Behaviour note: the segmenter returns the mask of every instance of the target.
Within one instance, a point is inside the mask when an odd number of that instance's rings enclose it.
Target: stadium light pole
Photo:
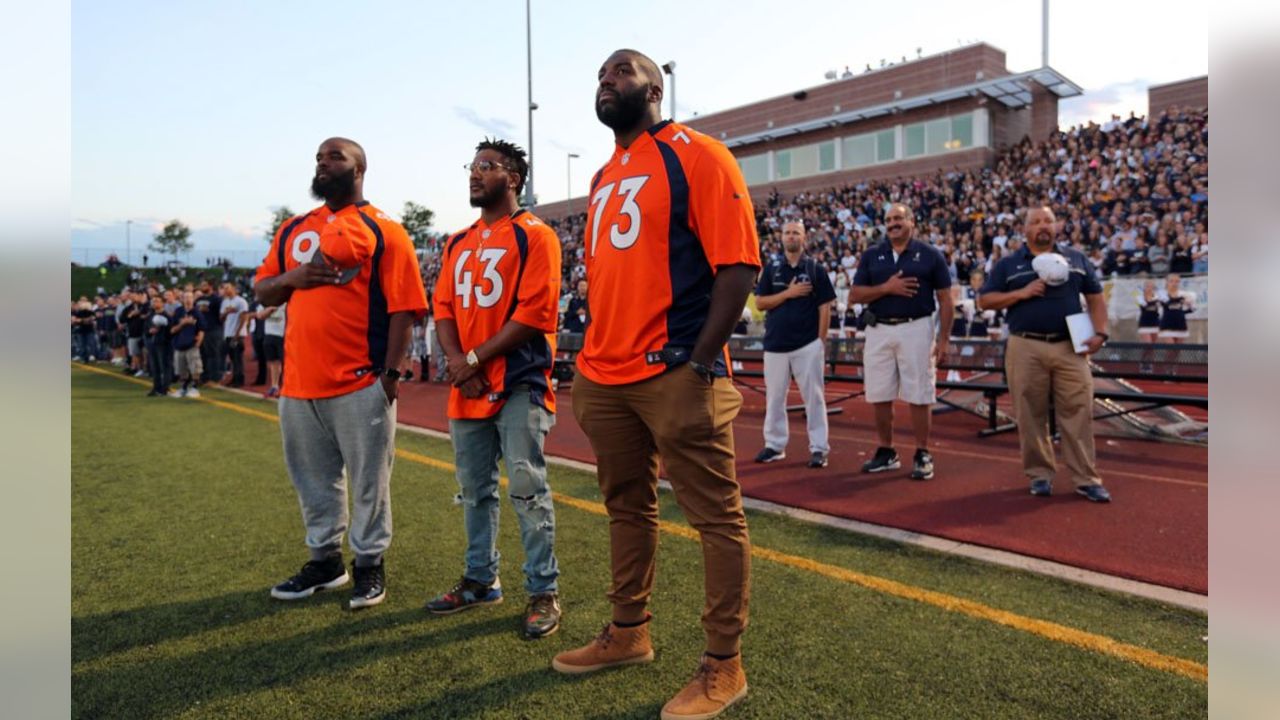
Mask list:
[[[131,240],[130,233],[132,221],[131,219],[126,219],[126,265],[132,265],[131,256]]]
[[[670,120],[676,122],[676,80],[675,75],[676,61],[669,61],[661,66],[665,74],[669,75],[671,79],[670,106]]]
[[[1042,0],[1042,67],[1049,67],[1049,0]]]
[[[570,202],[572,197],[571,168],[571,161],[580,157],[579,154],[568,152],[566,160],[566,176],[567,190],[566,201],[568,209],[571,211],[571,206]]]
[[[529,133],[528,162],[530,169],[526,183],[526,207],[534,207],[534,145],[533,112],[537,107],[532,98],[531,34],[531,0],[526,0],[526,36],[527,58],[528,106],[528,129]]]

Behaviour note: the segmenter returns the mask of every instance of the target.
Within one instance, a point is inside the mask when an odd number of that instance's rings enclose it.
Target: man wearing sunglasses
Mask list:
[[[447,240],[434,296],[434,317],[451,384],[448,412],[467,541],[464,572],[458,584],[426,604],[430,612],[443,615],[502,601],[497,540],[500,510],[498,459],[504,458],[509,482],[507,490],[519,523],[526,558],[523,568],[528,599],[522,630],[527,638],[543,638],[559,629],[561,610],[558,598],[558,566],[554,550],[555,516],[543,453],[544,441],[555,420],[555,400],[550,377],[554,362],[561,274],[561,245],[554,231],[516,203],[530,172],[523,149],[503,140],[486,140],[477,145],[475,159],[468,165],[470,204],[481,210],[479,221]]]
[[[289,320],[284,332],[286,363],[278,404],[286,467],[299,497],[310,559],[297,574],[272,588],[273,598],[295,601],[349,582],[342,556],[342,539],[348,528],[348,483],[354,511],[348,539],[353,553],[355,582],[349,605],[354,609],[380,604],[386,595],[383,556],[391,542],[392,524],[389,486],[393,459],[399,365],[409,343],[412,322],[426,312],[426,297],[413,245],[402,226],[364,200],[362,186],[368,163],[362,146],[346,138],[329,138],[317,150],[311,191],[324,205],[283,223],[256,274],[256,298],[268,307],[288,303]]]

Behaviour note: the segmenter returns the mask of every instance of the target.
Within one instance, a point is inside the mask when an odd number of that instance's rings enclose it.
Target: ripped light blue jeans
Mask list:
[[[461,491],[459,497],[464,509],[464,521],[468,544],[465,577],[484,584],[492,584],[498,578],[499,554],[496,545],[499,526],[500,504],[498,459],[504,459],[509,483],[507,490],[519,523],[525,555],[526,590],[530,595],[556,591],[559,572],[554,550],[555,525],[554,510],[543,451],[544,441],[555,421],[555,416],[531,401],[528,385],[516,386],[500,411],[493,417],[481,420],[450,420],[450,431],[456,455],[456,475]]]

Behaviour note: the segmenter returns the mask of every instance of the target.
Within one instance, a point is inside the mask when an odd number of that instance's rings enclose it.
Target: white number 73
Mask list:
[[[610,229],[610,242],[616,249],[623,250],[630,248],[638,239],[641,226],[641,211],[634,197],[651,177],[646,175],[627,178],[616,183],[618,194],[623,196],[623,204],[618,213],[629,217],[629,228],[624,232],[619,232],[619,225],[616,221]],[[615,187],[615,183],[610,183],[599,188],[591,200],[595,208],[593,218],[591,241],[591,255],[595,256],[599,232],[599,227],[604,209]]]

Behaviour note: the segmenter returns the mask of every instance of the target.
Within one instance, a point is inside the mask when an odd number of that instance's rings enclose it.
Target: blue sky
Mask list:
[[[307,193],[315,147],[325,136],[344,135],[359,140],[369,152],[366,198],[393,214],[409,199],[435,209],[442,232],[471,223],[463,165],[482,136],[497,134],[527,146],[524,0],[459,3],[376,1],[364,3],[224,1],[72,3],[72,260],[97,262],[95,247],[124,248],[124,221],[131,218],[134,259],[152,232],[169,217],[188,222],[203,250],[234,250],[238,262],[266,251],[261,237],[275,205],[301,210],[315,205]],[[570,178],[576,195],[612,150],[612,134],[595,120],[591,107],[596,71],[610,50],[633,46],[659,61],[677,60],[677,110],[685,119],[821,83],[824,71],[929,54],[981,39],[1006,51],[1011,71],[1031,69],[1040,64],[1040,3],[1032,0],[961,3],[914,0],[873,4],[811,0],[712,2],[661,0],[630,5],[533,0],[535,188],[542,203],[565,198]],[[1051,11],[1050,64],[1086,89],[1086,97],[1061,105],[1062,125],[1146,106],[1146,86],[1208,73],[1208,40],[1200,4],[1165,2],[1153,13],[1149,4],[1058,0]],[[580,154],[566,178],[566,155]]]

